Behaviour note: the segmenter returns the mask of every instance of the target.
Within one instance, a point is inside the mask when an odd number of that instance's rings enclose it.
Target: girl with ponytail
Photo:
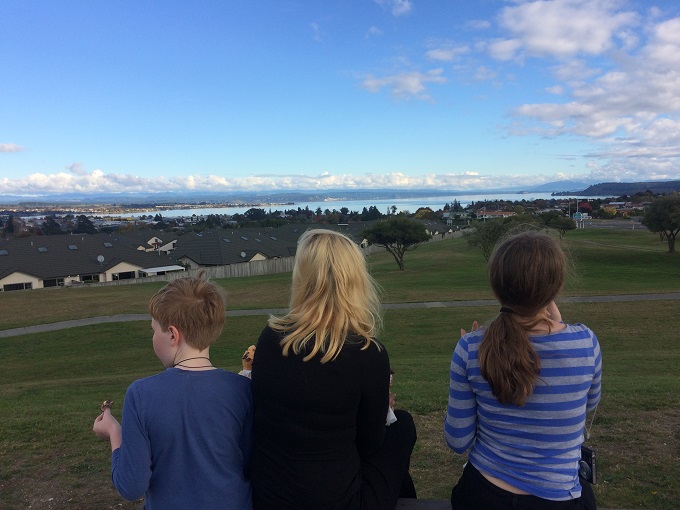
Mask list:
[[[555,301],[563,286],[568,266],[567,259],[557,240],[543,233],[528,231],[509,237],[498,244],[489,261],[488,270],[490,285],[501,306],[498,315],[486,327],[463,334],[456,347],[451,362],[449,402],[444,433],[449,447],[461,454],[469,449],[468,462],[458,483],[452,491],[451,501],[453,510],[480,509],[596,509],[591,486],[577,476],[587,410],[592,411],[600,400],[601,356],[596,334],[582,324],[564,324]]]

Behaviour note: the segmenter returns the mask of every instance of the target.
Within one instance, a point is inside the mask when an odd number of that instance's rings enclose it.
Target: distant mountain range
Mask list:
[[[565,181],[556,181],[533,187],[528,190],[529,192],[552,193],[578,193],[582,190],[584,190],[594,183],[591,181],[563,180]]]
[[[650,190],[655,193],[666,193],[680,190],[680,180],[671,181],[594,183],[586,181],[562,180],[529,187],[512,186],[491,190],[487,189],[467,190],[419,189],[408,190],[398,189],[342,190],[312,190],[251,192],[233,191],[218,192],[194,191],[151,193],[97,193],[93,194],[71,193],[48,194],[37,197],[10,195],[0,195],[0,204],[42,205],[47,204],[73,205],[82,204],[157,204],[182,202],[195,204],[228,203],[238,204],[315,202],[326,200],[373,200],[444,196],[479,195],[477,194],[492,195],[502,193],[551,193],[562,196],[570,195],[593,196],[616,196],[629,195]]]

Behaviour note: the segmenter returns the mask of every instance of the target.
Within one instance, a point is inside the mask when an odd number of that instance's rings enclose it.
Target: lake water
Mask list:
[[[395,206],[398,212],[407,212],[414,213],[419,207],[429,207],[435,211],[443,208],[446,203],[452,204],[455,199],[464,207],[473,202],[488,200],[532,201],[538,199],[581,200],[605,197],[580,197],[576,195],[569,197],[554,197],[549,193],[529,193],[525,194],[509,193],[500,193],[496,194],[468,194],[392,199],[356,200],[332,200],[313,202],[302,202],[291,205],[271,204],[255,206],[267,210],[280,211],[307,207],[313,211],[320,207],[322,211],[335,209],[339,211],[342,207],[346,207],[351,211],[361,212],[365,208],[376,206],[381,213],[386,214],[391,211],[391,207]],[[111,216],[138,217],[144,215],[154,214],[158,212],[165,218],[198,216],[214,214],[223,215],[243,214],[254,206],[250,205],[248,206],[184,209],[152,210],[145,212],[115,214]]]

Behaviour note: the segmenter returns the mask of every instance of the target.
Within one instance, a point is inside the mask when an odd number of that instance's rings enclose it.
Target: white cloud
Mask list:
[[[587,157],[600,161],[592,177],[597,178],[609,176],[609,180],[676,178],[680,175],[680,61],[680,18],[666,19],[647,19],[644,30],[634,34],[627,33],[614,38],[615,26],[621,19],[614,11],[619,4],[611,1],[591,3],[609,11],[611,19],[601,19],[608,35],[601,34],[600,47],[613,49],[610,54],[598,57],[594,66],[585,54],[588,48],[579,41],[576,31],[572,36],[581,56],[577,59],[566,58],[557,66],[550,68],[557,83],[547,89],[553,93],[559,92],[564,102],[526,103],[516,108],[514,112],[518,123],[513,124],[513,133],[530,133],[553,137],[574,135],[591,141],[595,148]],[[572,7],[584,8],[586,13],[591,9],[579,1],[555,2]],[[512,54],[517,55],[525,53],[528,47],[526,39],[522,39],[522,46]],[[566,57],[570,50],[552,54]],[[629,22],[633,17],[628,15],[624,16]]]
[[[435,42],[431,43],[432,48],[426,52],[425,57],[431,60],[442,61],[447,61],[447,62],[456,60],[461,56],[469,53],[470,49],[468,45],[457,45],[451,42],[438,43]]]
[[[560,85],[550,87],[546,88],[546,92],[556,95],[562,95],[565,91],[564,87]]]
[[[42,196],[57,193],[119,193],[122,189],[127,193],[142,193],[196,191],[213,192],[248,191],[323,190],[332,189],[430,189],[434,190],[451,189],[498,189],[499,176],[472,171],[410,175],[402,172],[370,173],[359,175],[326,172],[316,175],[273,175],[269,174],[234,177],[195,174],[179,177],[163,177],[143,178],[128,174],[107,174],[100,170],[82,175],[63,172],[51,174],[37,173],[18,179],[0,178],[0,194],[11,195]],[[611,154],[588,154],[586,165],[590,170],[590,174],[559,172],[552,174],[531,175],[518,173],[503,176],[503,180],[518,186],[534,186],[558,180],[588,178],[599,182],[614,181],[668,180],[677,178],[677,170],[670,156],[678,152],[675,147],[668,149],[668,158],[656,158],[649,162],[643,157],[635,157],[634,151],[642,151],[641,147],[631,147],[631,159],[614,158],[607,161]],[[679,142],[677,131],[675,137],[666,137],[668,143]],[[657,125],[658,131],[679,126]]]
[[[363,81],[362,86],[370,92],[377,93],[386,87],[396,99],[405,99],[414,98],[423,100],[427,100],[431,99],[426,87],[427,83],[446,83],[447,79],[443,76],[443,69],[439,68],[430,70],[425,73],[418,71],[404,72],[393,75],[378,78],[370,76]]]
[[[309,23],[313,33],[313,39],[317,42],[321,42],[325,34],[321,28],[320,24],[317,22],[316,22]]]
[[[25,148],[13,143],[0,143],[0,153],[10,153],[21,152],[25,150]]]
[[[497,78],[497,73],[490,68],[486,66],[479,66],[475,71],[474,78],[479,81],[486,81],[493,80]]]
[[[601,74],[601,70],[599,69],[590,67],[586,61],[581,59],[570,59],[569,61],[561,63],[560,65],[556,66],[551,69],[556,79],[571,87],[576,88],[582,85],[587,80]]]
[[[626,35],[625,28],[638,24],[638,16],[635,12],[622,10],[625,3],[621,0],[539,0],[537,1],[520,1],[518,5],[506,7],[501,10],[498,20],[500,27],[512,34],[511,38],[493,43],[489,49],[492,56],[500,60],[509,60],[525,53],[530,56],[552,56],[562,58],[575,56],[580,54],[599,55],[613,48],[617,34]],[[630,43],[630,36],[625,39]]]
[[[503,61],[508,61],[516,58],[517,53],[523,43],[518,39],[507,39],[505,40],[499,40],[491,41],[488,45],[488,52],[492,58]]]
[[[324,173],[317,175],[256,175],[240,177],[229,177],[195,174],[183,177],[166,177],[143,178],[127,174],[106,174],[99,169],[84,175],[63,172],[52,174],[35,173],[27,177],[18,179],[0,178],[0,195],[46,195],[54,193],[117,193],[123,190],[128,193],[142,192],[149,193],[157,192],[206,191],[222,192],[237,191],[338,189],[442,189],[494,189],[498,187],[498,176],[469,171],[454,173],[430,173],[422,175],[410,175],[400,172],[377,174],[369,173],[361,175]],[[554,175],[515,175],[505,177],[517,185],[534,185],[559,179]]]
[[[412,9],[412,2],[409,0],[374,0],[375,3],[385,8],[389,9],[393,16],[400,16],[408,14]]]
[[[375,26],[371,26],[368,30],[366,34],[367,39],[369,37],[379,36],[383,34],[382,30],[379,28]]]
[[[72,174],[80,176],[86,175],[86,172],[81,163],[77,162],[66,167]]]
[[[486,30],[490,28],[491,27],[491,23],[487,20],[471,20],[467,22],[465,26],[470,29],[475,30]]]
[[[666,66],[677,69],[680,64],[680,54],[677,53],[680,46],[680,18],[675,18],[660,23],[654,27],[652,37],[650,42],[644,49],[644,56],[648,63],[654,66]]]

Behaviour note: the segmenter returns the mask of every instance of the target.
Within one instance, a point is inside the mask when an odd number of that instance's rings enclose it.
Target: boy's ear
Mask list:
[[[171,335],[171,345],[176,346],[179,342],[181,338],[181,334],[179,330],[174,326],[171,325],[167,328]]]

